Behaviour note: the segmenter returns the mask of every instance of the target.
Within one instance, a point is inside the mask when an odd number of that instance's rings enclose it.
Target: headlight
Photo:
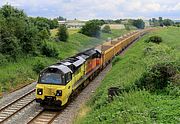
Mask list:
[[[43,93],[43,89],[37,89],[37,93],[38,95],[42,95]]]
[[[56,92],[56,96],[62,96],[62,90],[57,90]]]

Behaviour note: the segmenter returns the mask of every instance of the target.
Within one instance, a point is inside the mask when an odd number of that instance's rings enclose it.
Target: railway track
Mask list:
[[[45,109],[40,112],[33,118],[27,123],[29,124],[51,124],[58,116],[61,112],[62,111],[53,111],[45,110]]]
[[[0,124],[4,123],[10,119],[12,117],[18,113],[23,109],[25,108],[33,102],[34,102],[35,98],[34,100],[34,95],[35,89],[32,90],[20,97],[14,101],[1,108],[0,109]]]

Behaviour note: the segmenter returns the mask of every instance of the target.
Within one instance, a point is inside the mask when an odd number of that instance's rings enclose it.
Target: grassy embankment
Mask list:
[[[99,123],[108,124],[122,124],[124,123],[135,124],[133,123],[140,124],[164,123],[171,123],[176,124],[180,123],[180,92],[178,87],[172,89],[168,88],[164,91],[154,92],[150,92],[146,90],[134,89],[134,84],[142,75],[142,74],[148,70],[148,67],[156,63],[170,61],[176,61],[178,64],[180,61],[180,34],[180,29],[176,28],[165,28],[149,34],[145,36],[131,48],[126,52],[124,56],[120,57],[121,58],[113,67],[102,82],[100,86],[96,91],[94,96],[92,98],[87,104],[83,106],[74,122],[80,124],[95,124]],[[128,92],[123,92],[120,96],[116,97],[112,102],[108,103],[108,88],[112,87],[115,86],[126,87],[133,88]],[[159,44],[149,43],[144,42],[148,37],[153,35],[158,35],[163,38],[163,42]],[[144,54],[147,47],[155,48],[151,54],[147,55]]]
[[[11,91],[26,84],[30,83],[36,80],[37,79],[37,75],[33,70],[33,65],[41,61],[43,61],[45,62],[47,66],[54,63],[58,61],[58,59],[52,58],[48,58],[44,56],[41,56],[37,57],[30,57],[22,58],[13,63],[7,63],[6,65],[2,66],[0,66],[0,95],[2,92]],[[128,31],[122,30],[114,30],[113,29],[112,34],[106,34],[102,33],[100,38],[94,38],[88,37],[84,35],[77,33],[77,30],[69,30],[69,34],[70,34],[68,42],[61,42],[49,41],[48,44],[50,44],[54,46],[58,49],[59,53],[59,57],[57,58],[62,59],[71,56],[78,52],[84,50],[82,49],[90,48],[97,45],[98,44],[102,43],[103,41],[109,37],[111,37],[113,38],[121,35],[127,32]],[[56,37],[55,36],[56,31],[52,31],[52,37]]]

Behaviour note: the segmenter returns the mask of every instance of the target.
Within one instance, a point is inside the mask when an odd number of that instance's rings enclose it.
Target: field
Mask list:
[[[29,57],[22,58],[13,63],[8,63],[5,65],[0,67],[0,94],[3,92],[12,91],[12,90],[37,80],[37,76],[38,76],[32,69],[34,64],[42,62],[47,64],[45,65],[47,66],[54,63],[58,61],[59,60],[54,58],[50,58],[43,56],[33,57],[29,56]],[[90,48],[97,45],[97,44],[101,44],[103,41],[109,37],[113,37],[112,38],[120,36],[128,31],[124,30],[113,30],[111,34],[108,34],[102,33],[100,38],[96,38],[88,37],[84,35],[77,33],[77,31],[71,30],[70,32],[70,36],[68,42],[61,42],[49,41],[48,44],[50,44],[57,48],[59,53],[59,57],[57,58],[62,59],[71,56],[78,52],[88,48]],[[55,35],[54,31],[52,31],[52,37],[56,36]]]
[[[168,88],[164,90],[166,91],[151,92],[147,90],[134,89],[134,85],[137,80],[141,78],[142,74],[148,70],[150,66],[155,64],[159,62],[174,61],[178,63],[180,62],[180,39],[180,34],[179,36],[180,29],[176,28],[163,28],[149,34],[145,36],[141,39],[128,50],[125,55],[120,57],[118,61],[114,64],[112,70],[110,71],[102,82],[99,88],[96,90],[94,95],[88,103],[82,107],[74,122],[78,124],[96,124],[100,123],[107,124],[113,123],[114,124],[123,124],[127,123],[132,124],[143,124],[160,123],[167,124],[171,123],[176,124],[180,123],[180,91],[178,86],[174,88]],[[128,92],[124,92],[118,96],[114,98],[114,100],[110,102],[108,100],[108,90],[110,87],[114,87],[129,88]],[[153,35],[157,35],[163,37],[163,42],[158,45],[153,43],[148,43],[144,42],[148,37]],[[144,54],[147,47],[154,48],[154,52],[148,55]]]
[[[79,30],[80,29],[75,29],[71,28],[73,29],[68,29],[68,34],[71,35],[78,32]],[[53,29],[49,32],[51,32],[51,37],[55,37],[58,31],[58,29]]]

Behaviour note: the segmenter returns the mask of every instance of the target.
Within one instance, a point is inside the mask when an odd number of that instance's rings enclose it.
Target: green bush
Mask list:
[[[69,36],[67,30],[66,25],[60,25],[58,29],[58,34],[57,32],[58,40],[66,42]]]
[[[156,64],[149,69],[151,70],[149,70],[143,74],[139,81],[136,82],[137,87],[142,89],[144,88],[148,90],[153,91],[160,90],[165,88],[170,84],[172,77],[174,77],[176,75],[177,71],[177,67],[172,63],[160,63]]]
[[[5,65],[8,61],[5,56],[3,56],[0,52],[0,66]]]
[[[44,69],[46,66],[45,62],[40,61],[38,62],[37,63],[33,65],[33,72],[34,70],[37,74],[41,72],[40,71]]]
[[[130,29],[130,25],[128,24],[124,24],[125,28],[125,29],[129,31]]]
[[[41,51],[43,56],[44,55],[48,57],[58,57],[59,54],[57,49],[54,47],[50,45],[45,42],[42,46]]]
[[[18,42],[19,42],[17,38],[14,36],[10,36],[5,38],[1,41],[2,45],[0,48],[0,52],[4,54],[9,55],[13,58],[16,59],[17,55],[19,54],[19,50],[20,50]]]
[[[105,33],[111,33],[111,30],[109,25],[105,25],[102,29],[102,32]]]
[[[117,56],[113,59],[112,64],[113,66],[118,62],[122,59],[121,58],[120,56]]]
[[[144,49],[144,55],[152,55],[159,56],[163,54],[168,54],[172,52],[172,48],[164,44],[160,45],[156,45],[156,44],[151,43],[147,45]]]
[[[149,43],[150,42],[157,43],[158,44],[162,42],[163,41],[161,37],[157,36],[152,36],[150,37],[145,41]]]
[[[41,38],[39,39],[46,40],[44,39],[49,39],[50,35],[48,31],[46,29],[42,29],[44,30],[39,31],[38,36]]]

